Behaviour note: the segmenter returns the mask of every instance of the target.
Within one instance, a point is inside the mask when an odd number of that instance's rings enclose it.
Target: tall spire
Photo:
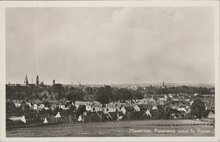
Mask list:
[[[24,84],[27,85],[28,85],[28,79],[27,74],[25,77]]]
[[[55,85],[55,78],[53,81],[53,85]]]
[[[163,81],[162,88],[166,88],[164,81],[163,79]]]
[[[39,84],[39,76],[37,74],[36,79],[36,86],[40,85]]]

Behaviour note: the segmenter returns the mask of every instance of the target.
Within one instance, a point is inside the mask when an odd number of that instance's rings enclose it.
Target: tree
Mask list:
[[[11,99],[10,101],[7,101],[6,104],[6,114],[8,114],[16,112],[16,108],[14,103]]]
[[[119,100],[123,101],[127,100],[131,100],[132,99],[132,95],[130,91],[125,88],[120,88],[118,92],[118,96]]]
[[[198,117],[196,118],[200,118],[204,116],[205,112],[205,104],[202,100],[201,102],[201,99],[198,99],[194,100],[194,101],[191,106],[191,113],[192,115]]]
[[[144,95],[144,93],[140,90],[135,90],[133,91],[132,92],[132,99],[143,99]]]
[[[83,100],[84,94],[82,90],[78,88],[71,87],[70,89],[66,94],[66,98],[71,101],[79,101]]]
[[[86,95],[93,95],[94,93],[94,88],[90,87],[86,87],[85,90]]]
[[[65,96],[65,91],[64,87],[60,84],[56,84],[52,86],[53,93],[55,94],[55,98],[58,100],[63,99]]]
[[[15,92],[14,88],[8,85],[6,85],[6,99],[12,99],[13,95],[14,91]]]
[[[102,103],[102,104],[106,104],[110,101],[113,100],[112,91],[112,90],[111,86],[104,86],[106,87],[102,87],[98,88],[96,92],[95,91],[95,96],[96,100]]]

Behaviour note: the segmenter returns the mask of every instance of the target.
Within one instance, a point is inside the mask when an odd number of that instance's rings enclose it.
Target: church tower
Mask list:
[[[163,81],[162,88],[166,88],[164,81],[163,79]]]
[[[27,74],[25,77],[24,83],[27,87],[28,83],[28,79]]]
[[[39,86],[39,76],[37,74],[36,79],[36,86]]]

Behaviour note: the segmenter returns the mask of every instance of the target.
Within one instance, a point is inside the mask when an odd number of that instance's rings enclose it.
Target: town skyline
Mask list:
[[[29,86],[27,85],[33,85],[37,86],[44,85],[53,85],[57,84],[68,85],[79,86],[77,85],[90,86],[103,86],[108,85],[116,87],[127,87],[136,86],[140,87],[151,86],[169,86],[167,87],[176,86],[192,86],[199,87],[197,86],[204,87],[213,87],[216,85],[213,83],[192,83],[174,82],[165,82],[165,80],[163,80],[160,82],[142,82],[136,83],[138,82],[130,83],[90,83],[76,82],[64,83],[57,81],[55,78],[50,81],[52,82],[47,82],[45,83],[43,79],[41,80],[40,81],[40,76],[37,74],[35,79],[31,78],[30,80],[27,75],[26,73],[23,83],[21,82],[6,82],[7,85],[17,84]]]

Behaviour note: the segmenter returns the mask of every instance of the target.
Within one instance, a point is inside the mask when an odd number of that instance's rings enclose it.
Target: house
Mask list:
[[[165,105],[165,104],[167,100],[166,98],[158,98],[157,103],[159,105]]]
[[[55,118],[61,118],[60,112],[58,112],[55,116]]]
[[[91,108],[91,112],[102,111],[103,111],[103,108],[99,106],[92,106]]]
[[[47,118],[45,117],[44,121],[42,122],[45,124],[49,123],[48,122]]]
[[[117,108],[115,107],[108,107],[107,110],[108,108],[108,112],[116,112]]]
[[[32,105],[32,104],[28,102],[25,104],[28,105],[31,109]]]
[[[152,117],[152,116],[149,109],[147,109],[146,112],[145,112],[147,117]]]
[[[215,114],[213,110],[210,110],[207,116],[207,118],[212,119],[214,119],[215,118]]]
[[[137,105],[136,105],[133,107],[135,111],[140,111],[140,107]]]
[[[58,107],[57,106],[56,104],[52,104],[50,108],[52,109],[50,110],[54,110]]]
[[[20,107],[21,105],[21,103],[14,103],[15,105],[15,107]]]
[[[40,110],[44,108],[44,104],[40,104],[38,108],[39,110],[40,108]]]
[[[176,109],[178,110],[178,111],[182,113],[187,113],[186,109],[184,107],[180,107]]]
[[[15,107],[20,107],[21,106],[21,102],[23,102],[18,100],[13,100],[13,102],[15,105]]]
[[[149,102],[148,98],[144,98],[140,100],[139,100],[138,104],[148,104],[148,100]]]
[[[33,110],[37,110],[38,109],[38,105],[36,103],[34,104],[33,104],[32,108]]]
[[[157,106],[154,106],[150,109],[154,110],[157,110]]]
[[[60,104],[59,107],[59,108],[64,110],[65,109],[65,105]]]
[[[122,107],[120,111],[125,115],[126,114],[126,110],[125,107]]]
[[[86,111],[91,111],[92,109],[91,105],[86,105]]]

